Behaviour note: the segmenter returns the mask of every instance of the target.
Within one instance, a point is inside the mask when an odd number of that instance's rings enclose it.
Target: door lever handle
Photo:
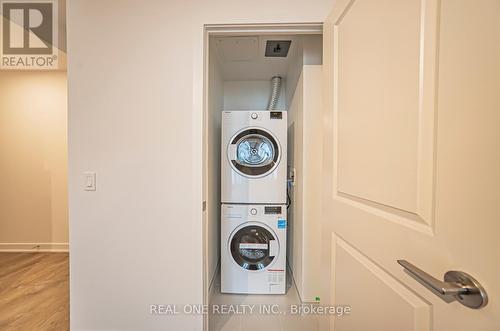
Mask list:
[[[402,266],[407,273],[420,283],[438,294],[444,300],[449,303],[456,300],[465,306],[474,309],[482,308],[487,305],[488,301],[487,293],[478,281],[471,276],[461,271],[449,271],[445,273],[443,282],[430,275],[406,260],[396,260]]]
[[[409,262],[405,260],[398,260],[397,263],[404,267],[406,272],[410,273],[413,276],[421,283],[426,285],[436,291],[445,296],[450,295],[455,295],[468,293],[469,289],[461,284],[454,282],[447,282],[441,281],[435,278],[417,267]]]

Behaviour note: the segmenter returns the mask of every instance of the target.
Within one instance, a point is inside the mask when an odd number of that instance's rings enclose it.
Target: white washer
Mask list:
[[[221,233],[221,293],[256,294],[284,294],[286,290],[286,205],[223,205],[221,212],[222,216]]]
[[[222,115],[221,164],[221,203],[249,203],[286,204],[287,125],[287,113],[279,111],[224,111]]]

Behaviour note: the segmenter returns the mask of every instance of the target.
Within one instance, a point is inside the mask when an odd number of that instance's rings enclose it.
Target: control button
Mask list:
[[[251,116],[252,119],[257,119],[258,118],[258,114],[256,113],[252,113]]]
[[[253,208],[250,210],[251,215],[256,215],[257,213],[257,209]]]

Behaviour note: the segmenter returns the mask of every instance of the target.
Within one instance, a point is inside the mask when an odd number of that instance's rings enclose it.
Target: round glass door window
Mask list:
[[[244,175],[258,177],[267,175],[275,169],[279,161],[279,146],[274,137],[266,131],[259,129],[246,129],[234,137],[231,142],[232,145],[236,145],[235,151],[236,149],[235,155],[230,155],[230,160],[232,165],[235,170]]]
[[[232,237],[230,244],[231,255],[236,263],[246,270],[260,270],[264,269],[271,264],[275,256],[271,256],[271,243],[277,239],[270,233],[270,231],[259,225],[248,225],[238,230]]]

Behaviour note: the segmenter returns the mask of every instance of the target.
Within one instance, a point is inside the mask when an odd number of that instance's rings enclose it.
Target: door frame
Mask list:
[[[202,231],[202,267],[203,289],[203,305],[208,306],[210,299],[210,293],[219,267],[218,265],[214,275],[208,275],[208,236],[207,225],[208,219],[207,212],[210,207],[208,193],[208,170],[209,166],[208,161],[208,112],[209,108],[208,99],[208,90],[210,73],[209,70],[209,55],[210,37],[215,36],[269,35],[300,35],[323,34],[323,22],[299,22],[295,23],[263,23],[229,24],[205,24],[203,28],[203,101],[202,124]],[[209,326],[208,319],[208,315],[203,315],[203,329],[208,330]],[[220,255],[219,257],[219,264],[220,266]]]

